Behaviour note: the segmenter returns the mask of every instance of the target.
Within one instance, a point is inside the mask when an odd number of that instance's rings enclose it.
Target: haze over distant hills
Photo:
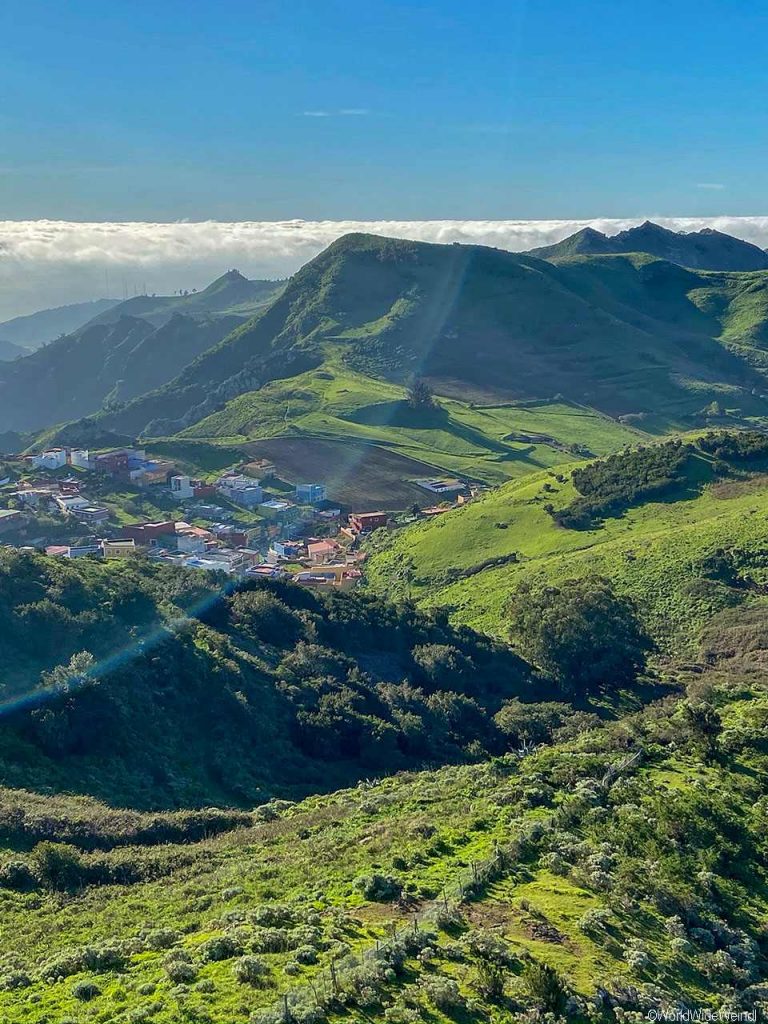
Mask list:
[[[179,296],[139,296],[98,311],[88,323],[23,358],[0,368],[1,428],[17,431],[35,430],[97,411],[105,403],[125,402],[174,378],[189,363],[247,320],[281,286],[274,282],[249,281],[234,270],[223,275],[202,292]]]
[[[768,269],[768,253],[756,245],[711,228],[703,228],[695,232],[673,231],[646,220],[642,225],[609,236],[590,227],[586,227],[555,244],[529,250],[528,254],[544,259],[562,259],[570,256],[638,252],[647,253],[686,267],[703,270],[748,271]]]
[[[92,319],[117,305],[118,299],[100,299],[93,301],[73,304],[47,309],[0,323],[0,339],[14,344],[24,349],[33,350],[62,335],[76,330]]]
[[[145,222],[0,221],[0,321],[41,308],[90,299],[104,292],[105,274],[135,295],[138,289],[164,295],[176,294],[180,288],[202,287],[228,267],[237,267],[250,279],[286,278],[336,240],[348,233],[366,233],[426,242],[486,245],[517,252],[554,244],[586,226],[613,236],[638,224],[640,219],[598,217],[573,219],[355,220],[210,221],[165,223]],[[702,217],[652,217],[657,223],[675,232],[711,228],[748,241],[764,249],[768,247],[768,216],[720,216]]]

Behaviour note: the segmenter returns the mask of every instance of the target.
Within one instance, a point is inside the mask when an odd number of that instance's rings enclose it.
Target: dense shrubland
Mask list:
[[[323,598],[288,584],[248,581],[218,592],[198,576],[165,571],[138,561],[131,564],[68,563],[6,551],[0,557],[5,579],[0,607],[2,645],[9,671],[4,691],[13,703],[0,728],[0,773],[8,786],[80,791],[139,807],[252,804],[273,795],[294,796],[347,783],[360,777],[419,765],[472,760],[505,751],[507,740],[492,718],[507,699],[543,699],[551,691],[512,650],[465,629],[453,629],[442,614],[424,613],[407,604],[397,607],[362,593]],[[159,822],[157,835],[170,839],[201,824]],[[27,825],[10,829],[44,837],[60,835],[58,826]],[[92,836],[93,848],[110,846],[109,832]]]
[[[552,516],[559,525],[572,529],[585,529],[593,526],[602,518],[619,514],[633,505],[649,500],[658,500],[685,483],[685,466],[693,452],[691,446],[676,440],[663,444],[628,450],[575,469],[572,474],[573,484],[580,496],[565,507],[552,509]]]

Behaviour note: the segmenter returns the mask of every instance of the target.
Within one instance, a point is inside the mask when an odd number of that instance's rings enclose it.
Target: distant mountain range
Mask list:
[[[105,404],[109,408],[130,400],[175,378],[188,364],[240,326],[280,287],[279,283],[247,280],[236,271],[229,271],[203,291],[183,296],[162,297],[138,296],[99,311],[87,324],[28,355],[0,368],[0,430],[35,431],[58,423],[95,413]]]
[[[30,350],[0,337],[0,361],[12,361],[24,355],[28,355]]]
[[[530,250],[528,254],[542,259],[559,260],[575,256],[643,252],[692,269],[719,271],[751,271],[768,269],[768,253],[756,245],[710,228],[705,228],[695,232],[675,232],[648,221],[610,237],[588,226],[556,244]]]
[[[284,284],[250,282],[232,270],[198,294],[160,298],[139,296],[102,313],[84,327],[27,358],[0,367],[0,430],[35,431],[65,421],[94,415],[94,428],[132,436],[171,436],[196,426],[196,436],[222,436],[220,423],[208,435],[205,420],[238,397],[324,366],[344,367],[371,380],[405,384],[418,375],[428,378],[437,393],[480,403],[558,397],[615,416],[639,414],[660,429],[686,420],[710,403],[723,403],[744,416],[768,416],[768,271],[692,270],[654,253],[610,253],[577,251],[607,245],[662,247],[702,244],[733,253],[743,246],[768,260],[757,248],[714,232],[680,236],[648,224],[608,239],[596,232],[579,232],[546,259],[478,246],[428,244],[359,234],[341,237]],[[290,399],[279,416],[281,430],[289,425]]]
[[[72,304],[44,310],[16,318],[0,323],[0,339],[14,344],[26,350],[33,350],[60,336],[76,330],[97,316],[118,305],[118,299],[100,299],[95,301]]]

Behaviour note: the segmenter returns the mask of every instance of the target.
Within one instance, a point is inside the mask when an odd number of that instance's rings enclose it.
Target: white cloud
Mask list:
[[[718,191],[723,190],[727,187],[722,183],[702,182],[704,183],[697,183],[696,187],[700,189],[709,190],[716,190]]]
[[[36,309],[104,296],[108,277],[110,294],[119,297],[144,290],[166,294],[178,288],[202,287],[230,267],[236,267],[249,277],[282,277],[291,274],[343,233],[362,232],[441,243],[456,242],[482,244],[518,251],[555,242],[587,225],[611,234],[635,225],[645,218],[599,219],[588,220],[312,221],[295,220],[274,222],[83,223],[55,221],[0,221],[0,321]],[[768,248],[768,217],[722,217],[706,218],[651,218],[670,229],[691,231],[710,226]]]
[[[365,108],[344,108],[337,110],[327,110],[323,109],[313,110],[304,110],[300,116],[316,118],[326,118],[340,116],[344,117],[349,116],[366,116],[371,112]]]

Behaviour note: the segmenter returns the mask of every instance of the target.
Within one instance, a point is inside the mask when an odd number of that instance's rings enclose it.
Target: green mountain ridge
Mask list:
[[[127,433],[171,434],[187,428],[234,398],[278,378],[286,379],[337,357],[356,372],[402,384],[417,373],[430,379],[437,393],[484,401],[563,397],[613,415],[643,414],[671,424],[724,396],[748,415],[765,413],[759,349],[768,311],[765,276],[696,274],[643,256],[582,259],[584,267],[562,266],[482,247],[430,245],[352,235],[338,241],[294,276],[270,308],[186,369],[177,380],[155,394],[148,394],[105,422],[110,428]],[[749,315],[735,325],[734,310],[746,292],[752,295]],[[734,344],[723,342],[729,324],[736,326]]]
[[[753,244],[710,228],[704,228],[695,232],[675,232],[648,221],[610,237],[590,227],[582,229],[558,243],[529,250],[528,254],[539,258],[556,261],[578,255],[633,253],[645,253],[693,269],[716,271],[751,271],[768,269],[768,253]]]
[[[228,314],[246,318],[271,301],[281,288],[283,282],[267,280],[249,280],[238,271],[233,269],[220,276],[204,289],[179,295],[167,296],[143,295],[130,298],[97,315],[91,322],[102,323],[114,322],[124,316],[139,317],[159,327],[171,317],[180,314],[192,317]]]
[[[236,271],[229,271],[202,291],[181,296],[139,296],[107,307],[73,332],[55,340],[8,367],[0,367],[0,431],[33,432],[96,413],[106,401],[114,408],[174,379],[184,367],[247,320],[281,288],[279,282],[249,281]]]
[[[142,318],[124,316],[115,322],[90,324],[21,359],[0,367],[0,430],[35,431],[59,422],[80,418],[99,409],[107,401],[125,401],[174,377],[179,368],[216,343],[241,321],[236,317],[223,316],[214,319],[198,320],[177,314],[157,328]]]

